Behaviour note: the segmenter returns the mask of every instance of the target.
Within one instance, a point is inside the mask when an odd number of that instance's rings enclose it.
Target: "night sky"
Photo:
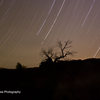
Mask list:
[[[38,66],[42,58],[41,59],[40,53],[42,48],[45,48],[56,47],[56,45],[57,41],[62,40],[60,41],[72,40],[72,50],[77,51],[76,55],[71,58],[74,59],[82,59],[96,57],[100,57],[100,5],[100,0],[0,0],[0,67],[13,68],[15,68],[16,63],[19,62],[28,67]]]

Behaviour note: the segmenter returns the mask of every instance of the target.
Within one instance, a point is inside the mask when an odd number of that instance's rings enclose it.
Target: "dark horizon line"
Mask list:
[[[61,61],[77,61],[81,60],[82,61],[87,60],[100,59],[100,57],[95,57],[97,58],[92,57],[94,58],[88,58],[80,59],[82,58],[78,59],[72,59],[60,60]],[[32,66],[34,67],[30,66],[32,67],[26,66],[25,67],[24,65],[25,69],[34,68],[38,68],[40,66]],[[0,67],[0,69],[16,69],[16,66],[14,68],[2,67]],[[43,61],[39,62],[41,63]],[[21,64],[20,61],[19,63]],[[17,63],[18,63],[17,61],[16,65]],[[23,64],[21,65],[23,66]],[[39,64],[39,65],[40,65],[40,64]]]

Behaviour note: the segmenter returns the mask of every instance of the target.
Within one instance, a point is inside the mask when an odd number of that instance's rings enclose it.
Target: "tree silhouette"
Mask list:
[[[51,60],[55,62],[59,61],[60,59],[64,59],[70,55],[72,55],[76,52],[70,50],[72,41],[68,40],[69,41],[65,41],[64,44],[60,41],[59,40],[57,44],[59,45],[57,47],[59,48],[55,51],[54,49],[50,48],[46,51],[47,50],[42,50],[42,54],[45,58],[46,62],[47,60]],[[59,52],[58,53],[58,51],[59,51]]]
[[[20,70],[23,69],[23,65],[22,64],[18,62],[16,66],[16,69]]]
[[[42,55],[45,56],[45,60],[50,61],[48,60],[52,61],[54,60],[52,60],[54,55],[53,50],[54,49],[50,48],[46,51],[47,50],[42,50]]]

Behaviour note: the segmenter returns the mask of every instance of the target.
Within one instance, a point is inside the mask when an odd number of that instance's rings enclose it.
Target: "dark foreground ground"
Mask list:
[[[59,61],[58,63],[54,63],[46,62],[42,63],[39,68],[20,69],[0,69],[0,100],[100,100],[100,59],[89,59],[85,60],[81,60],[65,61]],[[16,92],[20,91],[22,93],[11,93],[8,91],[13,91],[11,92],[18,91]]]

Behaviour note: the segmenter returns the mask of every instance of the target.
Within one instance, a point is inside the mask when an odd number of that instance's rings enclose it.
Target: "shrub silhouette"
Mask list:
[[[16,69],[20,70],[24,68],[22,64],[18,62],[16,66]]]

